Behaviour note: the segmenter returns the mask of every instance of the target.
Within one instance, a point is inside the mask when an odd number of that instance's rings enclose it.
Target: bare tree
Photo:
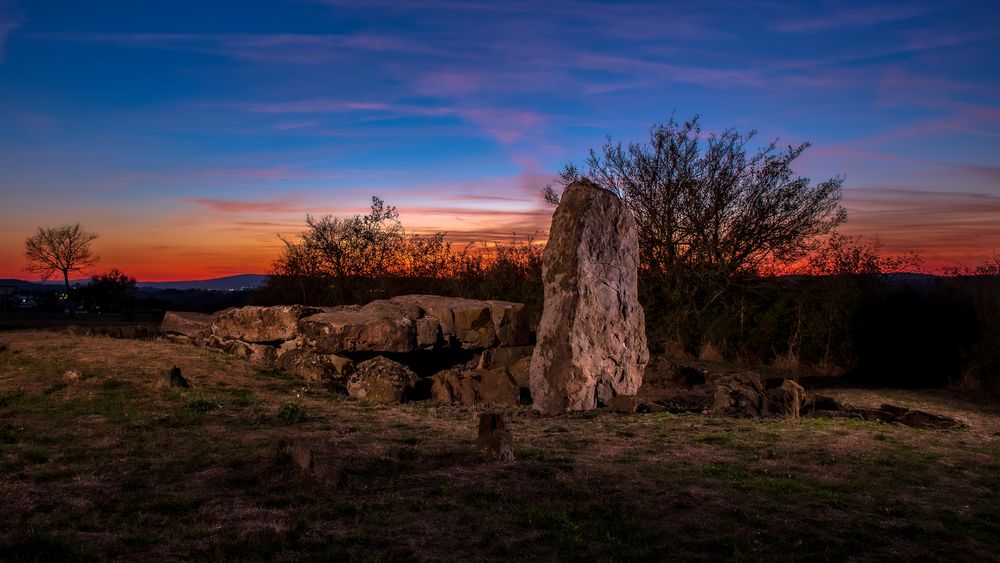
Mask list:
[[[765,266],[793,261],[812,249],[818,236],[830,232],[847,217],[839,203],[843,178],[836,177],[817,184],[793,174],[791,163],[809,147],[808,143],[780,148],[774,141],[749,154],[747,150],[757,131],[742,134],[731,129],[703,138],[697,116],[683,124],[673,120],[651,126],[649,142],[624,144],[608,139],[599,153],[591,149],[584,173],[570,163],[559,176],[564,186],[583,176],[618,194],[634,214],[639,228],[641,260],[645,270],[675,276],[728,280],[740,273],[757,273]],[[557,191],[550,186],[543,191],[546,201],[558,202]]]
[[[916,250],[897,255],[887,255],[882,250],[882,245],[878,237],[866,242],[860,237],[851,237],[833,232],[808,258],[804,270],[806,274],[827,276],[846,275],[877,275],[916,270],[924,262]]]
[[[365,303],[373,299],[408,293],[434,293],[473,298],[501,298],[540,305],[542,247],[531,240],[470,244],[457,250],[444,231],[428,234],[409,233],[404,230],[395,208],[374,196],[369,214],[340,217],[307,218],[307,229],[294,239],[282,238],[284,249],[272,265],[260,302],[329,305],[348,303]]]
[[[70,303],[70,291],[69,276],[70,272],[80,272],[96,263],[100,258],[92,253],[91,243],[97,238],[96,234],[86,231],[78,224],[51,228],[39,228],[37,233],[25,241],[25,256],[28,261],[27,270],[39,274],[42,280],[48,279],[58,271],[63,274],[68,303]]]

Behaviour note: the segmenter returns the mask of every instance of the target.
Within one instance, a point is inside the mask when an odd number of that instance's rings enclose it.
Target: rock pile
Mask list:
[[[408,295],[366,304],[327,308],[291,306],[233,308],[211,315],[193,313],[167,312],[160,331],[170,339],[212,347],[244,358],[263,367],[280,368],[307,381],[325,383],[345,389],[350,395],[378,402],[399,401],[423,388],[425,393],[435,387],[434,399],[444,402],[517,404],[527,392],[527,363],[532,351],[527,312],[522,304],[492,300],[476,300],[427,295]],[[432,376],[433,381],[423,381],[420,376]]]
[[[568,411],[592,409],[607,403],[617,396],[634,396],[639,389],[648,356],[643,310],[639,304],[637,285],[638,249],[637,230],[633,216],[616,195],[584,179],[567,186],[553,218],[543,261],[544,307],[530,368],[530,387],[534,409],[543,414],[556,414]]]

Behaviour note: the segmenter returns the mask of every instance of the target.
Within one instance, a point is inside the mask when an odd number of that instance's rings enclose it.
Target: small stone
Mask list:
[[[763,386],[758,375],[751,372],[744,372],[727,375],[719,378],[716,383],[714,399],[711,409],[712,414],[740,417],[759,418],[764,413],[765,405],[765,395]]]
[[[168,376],[168,383],[169,387],[177,387],[186,388],[190,387],[190,384],[182,374],[180,369],[175,366],[171,370]]]
[[[399,363],[382,356],[378,356],[370,360],[360,363],[348,380],[347,385],[348,394],[352,397],[382,404],[399,403],[413,390],[416,385],[418,378],[410,369]]]
[[[306,444],[300,441],[293,441],[291,445],[286,450],[289,456],[292,460],[301,470],[309,472],[314,469],[315,463],[313,450]]]
[[[802,407],[806,396],[805,391],[799,384],[791,380],[784,380],[778,388],[768,390],[766,396],[766,415],[794,419],[799,418]]]
[[[943,430],[963,428],[965,425],[960,421],[953,418],[915,410],[912,410],[902,416],[900,420],[901,424],[916,428]]]
[[[276,365],[290,374],[310,382],[331,382],[342,384],[353,371],[354,367],[353,361],[348,358],[332,354],[319,354],[307,348],[299,348],[288,352],[280,356]]]
[[[480,415],[476,445],[481,450],[493,459],[505,463],[513,462],[515,460],[512,448],[512,433],[507,427],[507,421],[503,413],[487,412]]]
[[[266,451],[265,457],[269,458],[278,465],[283,465],[290,462],[304,472],[311,473],[315,467],[315,458],[313,450],[308,444],[300,440],[286,440],[282,439],[273,443]]]
[[[62,374],[62,378],[65,383],[73,383],[78,381],[81,379],[81,375],[78,371],[74,370],[68,370]]]

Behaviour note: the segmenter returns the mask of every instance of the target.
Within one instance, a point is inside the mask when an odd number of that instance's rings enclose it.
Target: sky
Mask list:
[[[278,234],[293,237],[304,228],[306,215],[364,213],[373,194],[398,207],[405,227],[418,232],[447,231],[455,241],[544,238],[552,211],[539,192],[568,161],[580,162],[609,135],[619,141],[643,140],[654,122],[700,115],[705,131],[757,129],[761,140],[813,144],[796,162],[796,173],[817,181],[844,175],[845,234],[878,238],[887,252],[921,251],[927,271],[960,264],[976,265],[1000,250],[1000,2],[767,2],[609,2],[437,0],[212,0],[0,0],[0,277],[31,278],[24,270],[23,241],[39,227],[79,222],[95,233],[100,272],[116,266],[142,280],[199,279],[266,270],[282,246]]]

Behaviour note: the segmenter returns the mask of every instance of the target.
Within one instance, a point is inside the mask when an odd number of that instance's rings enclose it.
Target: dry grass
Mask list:
[[[512,425],[518,462],[505,465],[486,461],[473,450],[475,410],[418,403],[384,408],[353,401],[209,350],[157,341],[131,341],[40,332],[0,333],[9,349],[0,358],[0,560],[462,560],[664,560],[773,560],[990,559],[996,556],[1000,531],[1000,414],[994,406],[946,392],[830,391],[851,403],[876,405],[887,401],[955,416],[970,425],[965,431],[937,432],[849,420],[744,421],[693,415],[620,415],[604,412],[543,419],[519,410]],[[316,453],[315,474],[307,474],[264,453],[278,439],[304,439]],[[193,384],[189,390],[161,389],[156,381],[175,364]],[[79,370],[83,380],[68,385],[61,380],[65,369]]]

